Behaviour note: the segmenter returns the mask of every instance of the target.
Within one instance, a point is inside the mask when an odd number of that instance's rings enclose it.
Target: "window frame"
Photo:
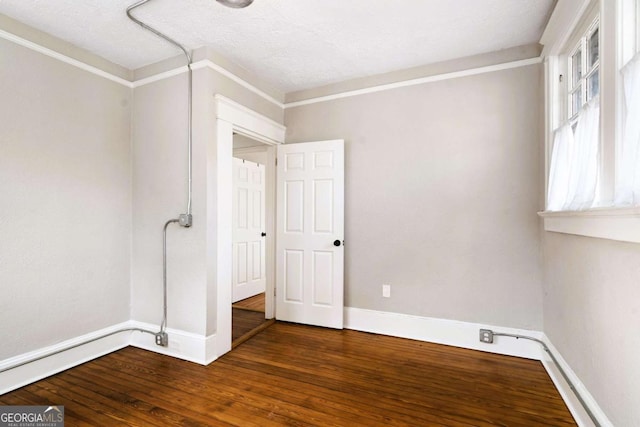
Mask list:
[[[568,76],[566,89],[567,103],[567,119],[571,122],[575,124],[578,115],[581,110],[595,95],[591,93],[590,86],[590,80],[597,72],[599,80],[600,66],[600,56],[598,51],[598,57],[594,63],[590,65],[592,53],[590,42],[594,33],[598,32],[598,50],[601,44],[600,37],[600,17],[597,13],[584,32],[579,36],[579,40],[567,54],[567,76]],[[576,83],[576,74],[574,71],[574,57],[580,51],[580,75]],[[580,102],[578,106],[574,101],[574,94],[580,90]]]

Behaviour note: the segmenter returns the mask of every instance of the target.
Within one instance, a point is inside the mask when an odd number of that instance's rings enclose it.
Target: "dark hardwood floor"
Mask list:
[[[265,294],[262,293],[257,295],[237,302],[232,305],[232,346],[234,348],[251,338],[274,323],[273,319],[269,320],[265,319]]]
[[[65,405],[66,425],[112,426],[117,425],[156,426],[176,425],[189,426],[278,426],[282,425],[315,426],[575,426],[574,421],[541,364],[534,361],[348,330],[334,330],[278,322],[207,367],[130,347],[100,358],[0,397],[0,405],[42,404]]]
[[[247,336],[248,339],[274,322],[266,319],[264,312],[250,311],[233,307],[232,310],[232,340],[235,344],[240,338]]]

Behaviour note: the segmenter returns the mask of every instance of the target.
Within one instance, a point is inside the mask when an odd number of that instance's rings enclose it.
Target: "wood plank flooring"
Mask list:
[[[265,316],[264,312],[250,311],[233,307],[232,310],[232,341],[235,342],[240,338],[262,327],[263,324],[272,323],[265,319]]]
[[[576,426],[540,362],[348,330],[334,330],[278,322],[207,367],[130,347],[100,358],[0,397],[0,404],[65,405],[66,426],[105,426],[122,425],[145,426],[365,426]]]

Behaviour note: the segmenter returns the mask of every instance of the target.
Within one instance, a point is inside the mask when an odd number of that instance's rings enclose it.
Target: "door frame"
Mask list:
[[[216,305],[216,357],[220,356],[231,350],[232,323],[231,292],[232,264],[232,184],[233,133],[237,133],[263,143],[267,148],[267,163],[265,173],[265,220],[266,230],[265,253],[266,286],[265,299],[265,318],[275,317],[275,285],[276,187],[276,146],[284,143],[286,127],[217,93],[214,97],[216,116],[216,135],[213,152],[213,159],[210,178],[215,184],[215,198],[208,191],[207,204],[215,213],[215,217],[207,216],[215,220],[211,225],[215,232],[207,234],[208,245],[214,252],[215,263]]]

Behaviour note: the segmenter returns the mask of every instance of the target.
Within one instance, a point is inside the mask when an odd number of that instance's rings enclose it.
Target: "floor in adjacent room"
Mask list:
[[[262,293],[237,302],[232,305],[232,346],[234,348],[246,341],[274,323],[273,319],[265,319],[265,293]]]
[[[64,405],[66,425],[126,425],[149,426],[188,425],[278,426],[283,425],[328,426],[374,425],[381,426],[576,426],[575,422],[540,362],[434,344],[348,330],[337,330],[277,322],[208,366],[203,366],[131,347],[113,353],[1,396],[0,405]]]

